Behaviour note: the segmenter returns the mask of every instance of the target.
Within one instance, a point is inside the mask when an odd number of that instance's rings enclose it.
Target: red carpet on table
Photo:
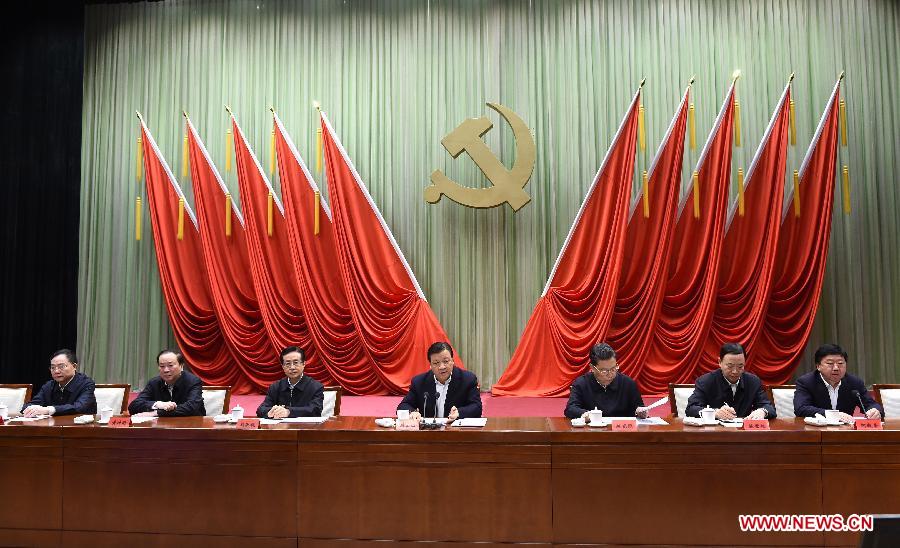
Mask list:
[[[567,398],[511,397],[495,397],[486,392],[481,394],[484,417],[559,417],[563,416]],[[397,406],[401,400],[401,396],[345,396],[341,398],[340,415],[353,416],[393,417]],[[247,415],[252,415],[265,396],[264,395],[231,395],[230,406],[240,404]],[[652,416],[666,417],[670,412],[669,403],[655,409],[651,412]],[[660,399],[664,395],[643,395],[644,403],[648,405]],[[132,392],[130,400],[134,400],[138,392]]]

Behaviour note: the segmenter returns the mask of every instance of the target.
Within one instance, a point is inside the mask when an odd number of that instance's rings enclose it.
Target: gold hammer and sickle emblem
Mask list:
[[[456,159],[464,150],[481,170],[493,186],[485,188],[473,188],[462,186],[449,178],[440,170],[435,170],[430,177],[432,184],[425,188],[425,200],[429,203],[437,203],[445,195],[459,204],[475,208],[492,208],[508,202],[514,211],[519,210],[532,199],[523,189],[532,175],[536,157],[536,145],[529,129],[518,115],[505,106],[494,103],[485,104],[500,114],[511,127],[516,142],[516,161],[509,171],[481,138],[486,133],[493,127],[493,123],[485,117],[467,119],[441,140],[443,147]]]

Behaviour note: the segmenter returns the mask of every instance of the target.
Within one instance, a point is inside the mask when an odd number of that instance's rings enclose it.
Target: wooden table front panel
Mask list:
[[[566,420],[551,418],[553,457],[554,541],[560,543],[768,545],[822,545],[822,533],[743,533],[738,524],[738,514],[821,514],[819,432],[806,432],[794,423],[774,421],[770,432],[742,432],[721,428],[697,429],[674,423],[667,427],[641,427],[637,432],[615,432],[572,428]]]
[[[0,488],[6,508],[0,514],[0,538],[13,545],[49,545],[58,540],[58,530],[62,527],[63,489],[62,443],[58,430],[24,425],[5,425],[0,436]]]
[[[296,512],[297,450],[296,431],[240,431],[230,427],[214,427],[210,418],[191,417],[159,419],[155,426],[123,429],[81,427],[64,429],[65,473],[67,491],[79,493],[79,503],[68,507],[64,516],[64,528],[68,530],[257,537],[296,537]]]
[[[360,539],[458,541],[550,542],[552,529],[549,435],[545,419],[515,419],[491,418],[486,429],[403,432],[377,429],[372,418],[342,417],[323,430],[300,432],[300,464],[298,490],[300,494],[299,537],[313,539]]]
[[[853,431],[846,428],[830,428],[822,432],[822,470],[824,514],[841,514],[845,518],[852,514],[900,514],[900,419],[890,419],[886,421],[884,431]],[[827,545],[858,545],[860,532],[830,532],[826,534]]]

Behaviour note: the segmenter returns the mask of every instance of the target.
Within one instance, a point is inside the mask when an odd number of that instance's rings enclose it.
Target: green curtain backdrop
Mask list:
[[[698,146],[685,154],[684,189],[735,69],[742,71],[736,93],[741,105],[743,147],[736,149],[732,168],[747,167],[791,71],[797,118],[797,146],[790,149],[789,169],[798,169],[838,73],[847,71],[842,93],[848,104],[849,147],[839,149],[840,161],[851,168],[853,212],[844,216],[838,198],[822,302],[810,345],[837,340],[852,352],[852,364],[870,383],[900,380],[900,259],[896,151],[900,149],[899,6],[892,1],[720,1],[642,2],[437,0],[189,1],[86,6],[81,210],[78,350],[86,371],[99,381],[141,384],[155,373],[155,351],[173,343],[162,299],[146,210],[141,242],[134,239],[134,201],[144,191],[134,172],[139,109],[177,177],[181,178],[183,110],[188,112],[235,196],[238,190],[234,172],[224,174],[228,104],[267,170],[269,161],[270,106],[275,107],[311,169],[315,164],[316,100],[325,109],[406,256],[438,318],[486,390],[496,380],[508,362],[582,200],[636,87],[645,76],[647,149],[638,153],[637,170],[647,169],[688,81],[693,74]],[[484,177],[465,154],[453,161],[439,142],[465,118],[487,115],[496,125],[484,138],[509,167],[515,158],[512,133],[485,104],[488,100],[509,106],[534,129],[538,160],[527,188],[533,201],[516,214],[508,207],[474,211],[444,199],[437,205],[425,204],[422,192],[435,168],[467,186],[484,186]],[[191,201],[190,182],[181,180]]]

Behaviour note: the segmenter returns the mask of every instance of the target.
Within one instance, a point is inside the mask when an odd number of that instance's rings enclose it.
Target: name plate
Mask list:
[[[108,426],[112,428],[127,428],[132,426],[132,421],[130,417],[122,416],[114,416],[109,419]]]
[[[420,425],[419,420],[415,419],[400,419],[396,421],[396,430],[415,431],[420,430]]]
[[[854,422],[854,430],[883,430],[883,425],[880,419],[856,419]]]
[[[743,430],[770,430],[769,420],[764,419],[745,419],[743,422]]]
[[[236,424],[236,429],[241,429],[252,430],[260,428],[260,418],[244,418],[239,420]]]
[[[611,420],[611,431],[637,431],[637,426],[636,421],[628,420]]]

